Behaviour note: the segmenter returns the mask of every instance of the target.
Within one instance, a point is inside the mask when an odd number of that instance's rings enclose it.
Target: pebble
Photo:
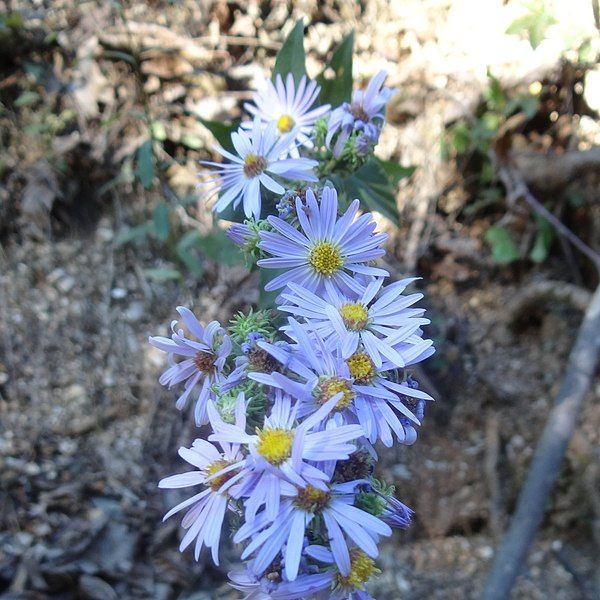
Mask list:
[[[145,304],[141,301],[133,301],[129,306],[124,313],[124,317],[127,321],[131,322],[135,322],[140,320],[144,316],[146,312]]]
[[[123,289],[125,288],[116,287],[111,290],[110,294],[113,299],[121,299],[125,298],[127,294],[127,290]]]

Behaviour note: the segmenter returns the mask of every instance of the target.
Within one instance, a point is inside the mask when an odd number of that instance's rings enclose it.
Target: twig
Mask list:
[[[499,538],[501,534],[503,525],[503,519],[501,503],[501,487],[498,474],[498,466],[500,450],[500,425],[499,418],[496,412],[491,412],[488,416],[486,426],[485,440],[486,446],[484,464],[486,481],[489,493],[489,520],[491,529],[494,537]]]
[[[598,286],[588,307],[578,333],[554,407],[549,416],[528,472],[527,478],[520,493],[516,509],[509,528],[496,555],[483,596],[484,600],[506,600],[523,565],[530,545],[542,520],[547,500],[559,473],[559,469],[575,427],[582,404],[597,366],[600,349],[600,286]]]
[[[497,155],[494,154],[492,158],[493,162],[496,166],[498,174],[508,193],[508,199],[510,203],[514,203],[519,199],[523,199],[534,211],[550,223],[560,235],[567,239],[570,243],[591,260],[600,272],[600,255],[588,246],[567,227],[549,211],[533,196],[518,170],[509,166],[498,159]]]

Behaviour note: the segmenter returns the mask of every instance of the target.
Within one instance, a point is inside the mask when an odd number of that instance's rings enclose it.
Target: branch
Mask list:
[[[542,520],[547,500],[559,473],[559,469],[575,427],[577,419],[597,366],[600,349],[600,284],[594,294],[582,321],[554,407],[549,416],[528,472],[527,478],[520,493],[516,509],[509,528],[497,553],[483,595],[484,600],[506,600],[523,565],[532,542]]]
[[[593,262],[597,270],[600,271],[600,255],[587,245],[578,237],[555,216],[542,205],[533,195],[524,181],[520,171],[502,162],[496,153],[492,153],[492,161],[495,166],[499,176],[506,189],[510,203],[514,203],[519,199],[523,199],[533,211],[540,215],[552,225],[556,231]]]

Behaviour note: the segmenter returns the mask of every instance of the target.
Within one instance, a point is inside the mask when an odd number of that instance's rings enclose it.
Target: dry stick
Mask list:
[[[517,199],[522,199],[537,213],[550,223],[560,235],[567,239],[570,243],[591,260],[600,272],[600,255],[587,245],[578,237],[555,216],[542,205],[533,195],[524,181],[520,173],[515,169],[500,162],[497,156],[493,154],[492,159],[497,168],[498,173],[508,193],[509,202],[514,203]]]
[[[596,290],[587,309],[574,346],[571,352],[566,372],[553,409],[550,414],[530,467],[525,483],[520,493],[516,509],[509,528],[497,553],[483,595],[484,600],[506,600],[523,565],[530,545],[542,520],[546,503],[559,472],[560,465],[573,432],[586,394],[590,386],[598,361],[600,350],[600,284]]]

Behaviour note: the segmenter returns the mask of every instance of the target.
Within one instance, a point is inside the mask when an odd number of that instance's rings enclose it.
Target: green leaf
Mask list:
[[[198,277],[202,275],[204,268],[202,262],[194,251],[200,235],[198,231],[193,230],[186,233],[179,241],[176,245],[175,250],[178,257],[189,271],[189,272]]]
[[[320,104],[330,104],[333,108],[351,100],[353,84],[353,58],[354,30],[349,35],[344,38],[334,51],[330,60],[327,64],[325,68],[317,78],[317,81],[321,88],[319,99]],[[333,73],[329,78],[327,75],[331,69]]]
[[[126,52],[115,50],[104,50],[103,57],[115,59],[124,61],[135,67],[138,63],[135,57],[131,54]]]
[[[232,133],[237,130],[238,126],[237,122],[229,124],[223,123],[222,122],[205,119],[199,117],[199,121],[212,133],[220,145],[227,151],[235,151],[231,138]]]
[[[153,213],[153,232],[157,239],[162,242],[166,241],[169,235],[170,228],[169,217],[169,209],[165,202],[161,202],[155,206]]]
[[[546,220],[541,217],[536,217],[537,224],[538,228],[534,244],[530,252],[529,257],[532,261],[539,263],[543,262],[548,257],[551,246],[554,239],[554,230],[551,224]]]
[[[391,184],[391,185],[396,186],[403,179],[411,176],[415,172],[416,168],[415,166],[405,167],[394,161],[385,160],[375,157],[376,160],[383,169]]]
[[[499,79],[493,75],[488,67],[487,74],[489,83],[489,87],[484,91],[483,95],[488,104],[490,109],[498,111],[502,111],[507,101],[506,96],[501,86]]]
[[[466,153],[471,147],[471,133],[466,123],[460,122],[453,125],[450,129],[450,142],[456,154],[459,155]]]
[[[500,264],[507,264],[512,262],[521,258],[520,252],[510,232],[502,226],[493,226],[486,231],[485,236],[486,241],[490,244],[492,252],[492,256],[495,261]]]
[[[358,197],[365,208],[379,212],[397,225],[399,219],[399,215],[396,204],[396,200],[393,188],[384,169],[375,158],[371,157],[360,169],[343,181],[345,191],[350,201]]]
[[[177,270],[173,268],[147,268],[143,270],[143,274],[149,279],[160,283],[170,281],[177,280],[181,278],[182,274]]]
[[[272,75],[273,82],[275,82],[277,73],[284,79],[291,72],[297,84],[302,76],[306,74],[305,63],[304,38],[304,24],[302,19],[299,19],[289,34],[278,53]]]
[[[230,266],[243,262],[243,258],[238,248],[227,236],[223,230],[217,228],[203,236],[199,237],[196,243],[197,246],[206,257],[218,263]]]
[[[37,92],[33,91],[23,91],[20,95],[14,102],[14,107],[21,107],[30,106],[36,103],[40,100],[40,96]]]
[[[259,269],[259,308],[264,309],[268,309],[273,308],[276,304],[275,300],[276,298],[282,290],[268,291],[264,289],[269,282],[279,275],[285,272],[285,270],[275,269]]]
[[[153,228],[153,224],[150,222],[131,227],[127,227],[120,230],[115,239],[115,245],[122,245],[134,241],[140,240],[149,235]]]
[[[147,189],[151,187],[154,176],[154,162],[152,140],[147,140],[138,148],[137,155],[137,167],[135,173],[143,187]]]

